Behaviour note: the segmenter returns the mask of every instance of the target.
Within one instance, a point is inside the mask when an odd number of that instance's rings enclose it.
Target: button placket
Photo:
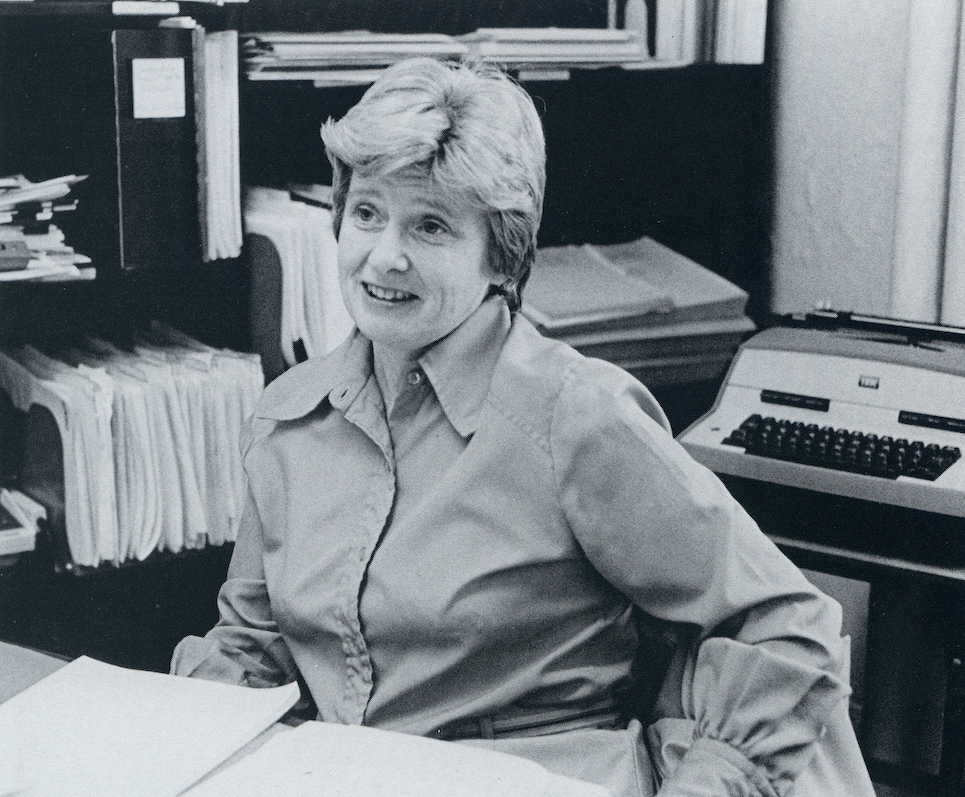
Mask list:
[[[363,390],[359,397],[345,412],[345,418],[374,444],[380,454],[373,449],[366,463],[368,472],[360,496],[362,503],[354,529],[354,541],[343,564],[341,584],[344,598],[341,604],[342,648],[345,657],[346,690],[341,699],[340,721],[356,724],[363,723],[373,687],[372,663],[362,629],[361,614],[362,587],[371,557],[384,531],[394,502],[395,490],[395,476],[388,430],[381,405],[369,392]]]

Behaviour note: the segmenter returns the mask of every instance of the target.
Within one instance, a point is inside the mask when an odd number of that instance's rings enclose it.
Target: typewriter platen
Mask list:
[[[698,460],[719,474],[742,501],[758,502],[774,516],[784,515],[782,535],[818,536],[824,541],[906,556],[965,559],[965,343],[965,329],[824,311],[787,318],[747,340],[739,349],[712,409],[678,436],[681,443]],[[842,520],[848,513],[868,521],[859,523]]]

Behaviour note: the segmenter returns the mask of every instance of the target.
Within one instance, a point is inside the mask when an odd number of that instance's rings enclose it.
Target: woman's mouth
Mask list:
[[[417,295],[404,291],[381,287],[364,281],[362,285],[369,296],[382,301],[393,302],[401,302],[416,299]]]

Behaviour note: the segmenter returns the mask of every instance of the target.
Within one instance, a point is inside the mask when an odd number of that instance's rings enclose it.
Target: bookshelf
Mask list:
[[[160,27],[157,14],[114,14],[112,2],[35,1],[0,4],[0,175],[23,174],[35,181],[64,174],[89,174],[72,192],[78,208],[55,219],[71,247],[91,257],[97,278],[81,282],[7,282],[0,284],[0,345],[59,345],[90,334],[121,342],[154,319],[166,321],[213,346],[247,348],[243,280],[238,259],[202,263],[199,239],[197,165],[193,103],[190,29]],[[0,637],[71,657],[84,653],[126,666],[166,671],[173,645],[187,633],[203,633],[216,619],[216,595],[227,568],[230,544],[88,569],[72,567],[63,536],[64,444],[51,417],[39,408],[20,413],[0,391],[0,483],[15,487],[26,481],[49,497],[51,520],[38,536],[37,550],[0,569]],[[141,118],[133,113],[132,59],[182,58],[186,80],[183,88],[184,114],[166,118]],[[173,5],[214,31],[232,24],[234,9],[201,2]]]

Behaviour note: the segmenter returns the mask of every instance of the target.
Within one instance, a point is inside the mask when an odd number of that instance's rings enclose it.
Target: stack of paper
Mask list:
[[[96,270],[89,266],[90,258],[77,252],[66,244],[64,233],[50,221],[54,214],[76,209],[76,200],[66,199],[73,186],[87,176],[68,175],[34,183],[21,175],[0,178],[0,281],[93,279]]]
[[[22,488],[41,502],[61,500],[64,505],[47,507],[51,517],[63,517],[64,528],[53,532],[65,536],[72,563],[84,566],[144,559],[157,550],[178,551],[235,539],[245,492],[238,444],[243,420],[250,415],[264,382],[258,356],[210,348],[171,329],[157,327],[151,335],[136,339],[133,347],[124,349],[95,338],[76,346],[47,353],[27,345],[0,350],[0,388],[7,392],[15,408],[26,413],[35,405],[46,409],[62,446],[63,484],[33,484],[24,477]],[[34,458],[55,458],[54,452],[31,449],[25,453]],[[27,437],[24,448],[39,445]]]
[[[331,208],[323,206],[325,191],[302,186],[294,192],[260,187],[245,188],[244,223],[246,233],[264,236],[272,243],[281,263],[281,319],[279,344],[285,363],[292,366],[300,359],[296,354],[296,346],[300,345],[308,357],[323,355],[338,346],[352,330],[353,322],[343,302],[338,278],[337,245],[332,227]],[[259,263],[252,263],[252,269],[258,268]]]
[[[454,743],[363,727],[309,721],[292,730],[279,733],[254,752],[186,792],[185,797],[218,797],[250,794],[262,797],[288,797],[292,795],[323,795],[355,797],[606,797],[611,793],[604,787],[551,773],[541,765],[520,757]]]
[[[548,335],[562,339],[585,354],[617,363],[652,385],[709,379],[723,373],[742,339],[756,327],[744,313],[748,299],[747,293],[725,279],[654,240],[646,237],[625,244],[548,247],[539,249],[532,274],[525,290],[522,312]]]
[[[445,34],[385,34],[362,31],[321,33],[297,33],[269,32],[249,34],[242,44],[245,70],[251,80],[312,80],[318,85],[351,85],[372,82],[384,67],[406,57],[429,56],[440,58],[458,58],[468,53],[468,46]]]
[[[684,64],[698,61],[739,64],[762,64],[764,60],[767,19],[767,0],[716,0],[710,4],[698,0],[660,0],[656,12],[656,55],[659,60]]]
[[[525,314],[546,332],[557,336],[574,332],[616,327],[621,328],[655,317],[657,313],[670,311],[673,306],[672,297],[661,287],[612,263],[595,245],[544,248],[539,250],[531,277],[526,287]]]
[[[357,726],[307,722],[294,729],[275,723],[298,701],[298,685],[259,689],[121,668],[83,657],[65,665],[32,652],[0,643],[0,662],[11,671],[15,694],[6,701],[0,689],[0,797],[177,797],[330,795],[356,797],[605,797],[610,793],[600,786],[551,773],[533,761],[472,746]],[[20,692],[25,668],[48,675]]]
[[[532,66],[588,67],[633,64],[649,58],[645,37],[629,30],[594,28],[481,28],[473,33],[460,36],[459,40],[469,45],[473,55],[482,60],[496,62],[508,67]]]
[[[300,693],[297,684],[274,688],[256,689],[117,667],[82,657],[61,668],[0,705],[0,796],[64,797],[175,797],[265,730],[295,704]]]
[[[717,0],[716,23],[714,34],[714,62],[719,63],[748,64],[764,64],[767,14],[767,0]]]
[[[39,519],[47,517],[43,507],[19,491],[0,488],[0,562],[9,557],[34,549]]]
[[[237,257],[241,254],[242,236],[239,140],[238,39],[236,31],[207,32],[200,26],[195,26],[192,33],[194,72],[196,128],[198,143],[199,216],[202,242],[202,254],[205,261]]]

